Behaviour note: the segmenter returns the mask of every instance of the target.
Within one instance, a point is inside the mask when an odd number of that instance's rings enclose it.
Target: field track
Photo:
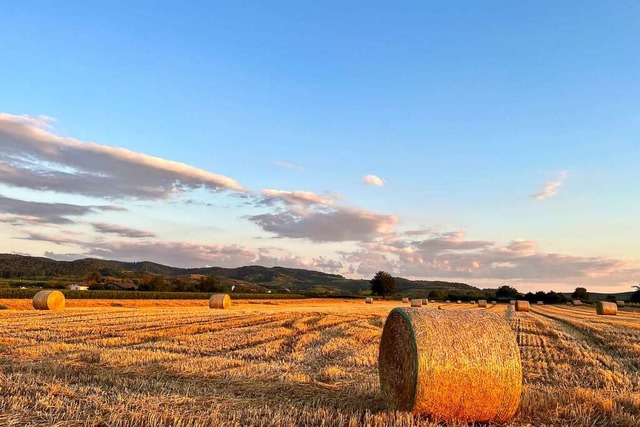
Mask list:
[[[62,313],[36,312],[28,300],[0,300],[11,308],[0,312],[0,426],[234,426],[358,425],[436,426],[427,420],[404,413],[387,413],[378,390],[377,363],[378,346],[384,320],[390,309],[403,303],[323,300],[239,301],[229,310],[208,310],[206,301],[156,301],[68,300],[68,308]],[[504,317],[515,331],[522,356],[525,386],[519,411],[510,426],[640,426],[640,312],[623,308],[617,316],[596,316],[592,307],[532,306],[531,313],[517,313],[505,304],[485,309]],[[437,304],[448,310],[486,310],[471,304]],[[465,378],[451,378],[459,383]]]

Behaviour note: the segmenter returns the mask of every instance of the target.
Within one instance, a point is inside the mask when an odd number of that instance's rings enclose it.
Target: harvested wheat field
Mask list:
[[[313,425],[336,426],[438,426],[426,418],[402,412],[389,412],[380,391],[377,363],[380,340],[385,319],[393,308],[404,306],[401,302],[376,301],[372,306],[358,300],[234,301],[229,310],[210,310],[207,301],[117,301],[125,307],[111,307],[112,302],[70,301],[63,312],[35,311],[29,301],[1,300],[10,309],[0,311],[0,426],[281,426]],[[512,306],[504,304],[487,307],[441,303],[442,310],[486,310],[503,317],[516,336],[522,362],[523,387],[520,406],[506,426],[640,426],[640,312],[620,307],[617,316],[597,316],[592,306],[531,306],[531,312],[515,312]],[[466,378],[451,376],[449,387],[465,387]]]

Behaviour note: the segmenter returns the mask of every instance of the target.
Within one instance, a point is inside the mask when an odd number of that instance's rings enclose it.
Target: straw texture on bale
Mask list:
[[[428,299],[422,299],[422,304],[424,305],[428,305],[428,301],[429,303]]]
[[[522,300],[518,300],[517,302],[516,300],[515,309],[516,311],[529,312],[530,310],[530,303],[527,301]]]
[[[409,303],[409,298],[406,298],[406,297],[402,299],[402,302],[405,303]]]
[[[596,313],[599,315],[617,315],[618,310],[618,306],[614,302],[597,301],[595,304],[596,309]]]
[[[424,300],[418,299],[412,299],[411,302],[411,307],[422,307],[422,301]]]
[[[227,309],[231,307],[231,299],[228,294],[213,294],[209,300],[209,307],[215,309]]]
[[[515,305],[516,304],[516,300],[510,300],[510,305]]]
[[[512,418],[518,407],[522,388],[522,369],[516,337],[506,322],[498,315],[485,311],[416,309],[396,308],[388,316],[382,334],[379,353],[379,371],[382,394],[392,410],[408,411],[442,421],[483,422],[505,422]]]
[[[625,306],[625,302],[623,301],[616,301],[616,305],[619,307],[623,307]]]
[[[544,305],[544,302],[542,301],[537,301],[537,305]]]
[[[487,301],[485,300],[478,300],[478,307],[487,307]]]
[[[582,305],[582,304],[581,300],[573,300],[572,303],[574,306],[581,305]]]
[[[373,302],[373,298],[372,297],[368,297],[365,299],[365,303],[370,304],[374,303]]]
[[[63,293],[59,291],[55,290],[44,290],[37,293],[33,298],[33,307],[37,310],[42,310],[59,311],[65,309],[65,297]]]

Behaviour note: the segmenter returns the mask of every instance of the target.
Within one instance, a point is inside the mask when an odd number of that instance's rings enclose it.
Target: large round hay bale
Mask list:
[[[509,326],[500,316],[486,311],[413,309],[396,308],[388,315],[382,335],[379,352],[379,374],[382,393],[392,410],[409,411],[443,421],[486,422],[502,423],[511,419],[518,407],[522,386],[522,368],[516,338]]]
[[[485,300],[478,300],[478,307],[487,307],[487,301]]]
[[[411,302],[411,307],[422,307],[422,299],[412,299]]]
[[[573,305],[576,306],[582,305],[582,304],[581,300],[574,299],[572,302]]]
[[[537,305],[544,305],[544,302],[542,301],[537,301]]]
[[[625,306],[625,302],[621,300],[617,301],[616,300],[616,305],[619,307],[623,307]]]
[[[213,309],[227,309],[231,307],[231,299],[228,294],[213,294],[209,300],[209,307]]]
[[[66,301],[63,293],[57,290],[44,290],[37,293],[33,298],[33,307],[37,310],[42,310],[59,311],[64,309]]]
[[[409,303],[409,298],[406,297],[402,299],[402,302],[405,303]]]
[[[530,303],[527,301],[521,300],[517,300],[515,305],[515,309],[516,311],[529,312],[530,310]]]
[[[365,303],[370,304],[374,303],[373,302],[373,298],[372,297],[368,297],[365,299]]]
[[[617,307],[616,303],[610,302],[600,301],[596,301],[595,305],[596,309],[596,313],[599,315],[617,315],[618,309],[618,305]]]
[[[428,305],[429,300],[427,299],[422,299],[422,305]]]

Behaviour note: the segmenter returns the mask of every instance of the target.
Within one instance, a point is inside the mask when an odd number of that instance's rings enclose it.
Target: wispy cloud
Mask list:
[[[1,217],[0,221],[4,222],[30,224],[38,224],[42,225],[51,224],[73,224],[75,221],[69,217],[77,217],[99,212],[110,211],[123,211],[126,209],[116,206],[85,206],[62,203],[47,203],[21,200],[10,198],[0,195],[0,213],[9,214],[8,216]]]
[[[568,171],[562,171],[555,180],[547,181],[542,190],[530,196],[533,200],[541,200],[549,198],[555,196],[558,192],[568,176]]]
[[[71,138],[63,138],[52,133],[48,127],[50,120],[5,114],[0,114],[0,183],[18,187],[114,199],[125,198],[152,199],[166,199],[177,193],[200,188],[215,192],[227,190],[238,192],[247,191],[232,178],[180,163],[120,148],[84,142]]]
[[[375,175],[370,174],[366,176],[362,179],[362,183],[366,185],[380,187],[384,187],[385,183],[383,179]]]
[[[265,204],[272,204],[275,202],[279,201],[289,206],[294,205],[308,206],[317,205],[322,205],[331,206],[335,204],[335,200],[333,198],[319,195],[313,192],[307,191],[292,191],[269,189],[263,189],[261,192]]]
[[[92,223],[93,227],[97,232],[107,234],[115,234],[123,237],[134,238],[153,238],[157,236],[153,233],[149,232],[130,228],[118,225],[113,224],[101,223]]]
[[[274,163],[278,166],[285,169],[290,169],[300,171],[304,171],[304,167],[301,166],[296,164],[280,160],[276,160]]]

